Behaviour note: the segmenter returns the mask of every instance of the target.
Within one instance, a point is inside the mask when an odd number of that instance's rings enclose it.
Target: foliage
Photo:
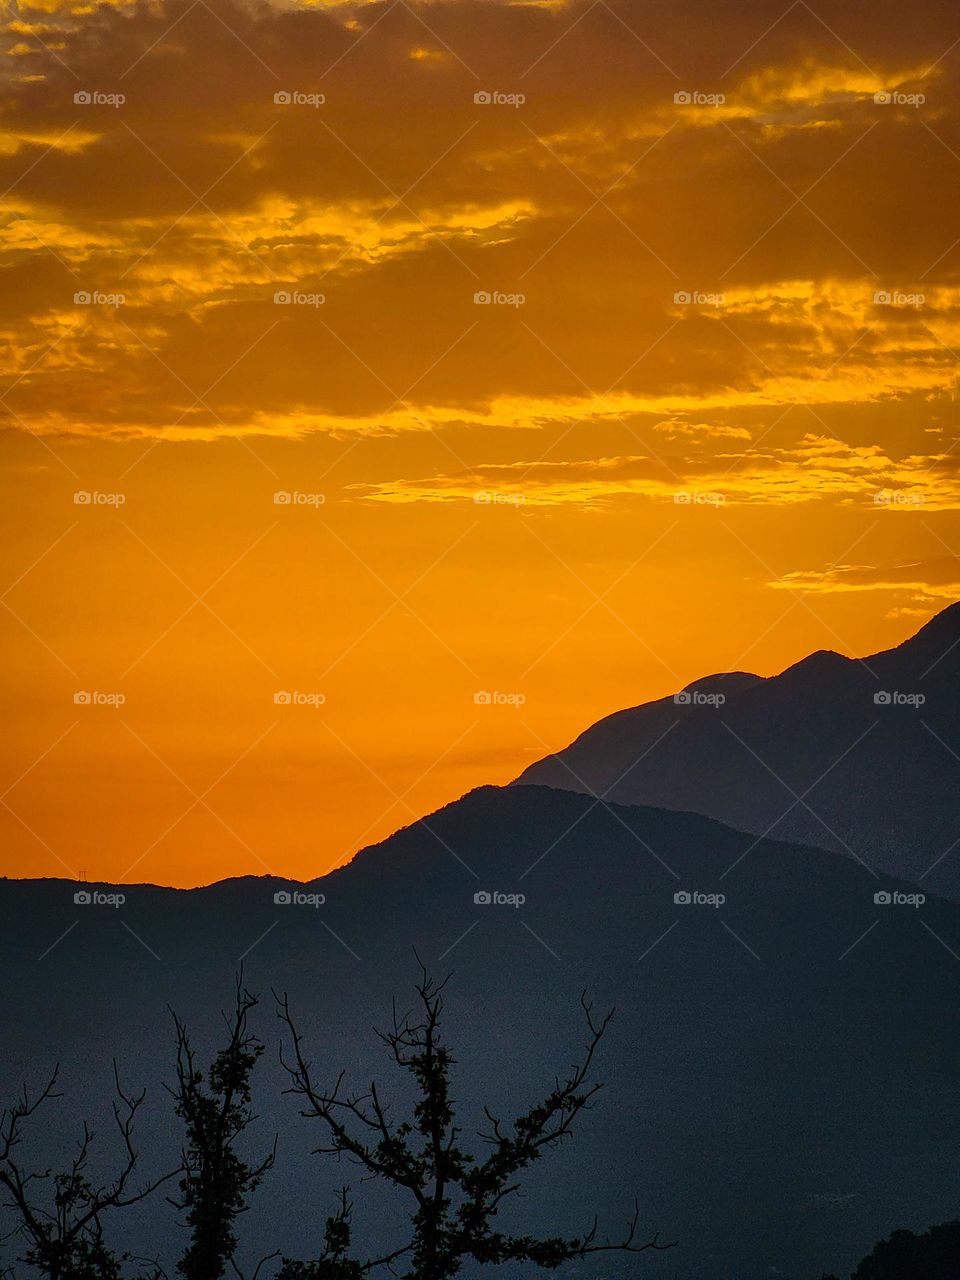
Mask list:
[[[242,972],[237,979],[235,1008],[225,1047],[218,1051],[204,1079],[183,1022],[174,1014],[177,1043],[177,1086],[173,1091],[177,1114],[186,1124],[186,1144],[182,1154],[180,1199],[170,1201],[177,1209],[186,1210],[191,1239],[176,1268],[186,1280],[219,1280],[234,1256],[238,1243],[234,1224],[250,1196],[275,1161],[275,1150],[253,1167],[237,1151],[236,1142],[255,1119],[251,1105],[251,1076],[265,1046],[248,1031],[248,1016],[259,1000],[242,987]]]
[[[290,1058],[281,1058],[291,1080],[288,1092],[300,1099],[302,1116],[321,1121],[328,1139],[316,1152],[349,1158],[368,1176],[381,1179],[403,1193],[410,1202],[410,1237],[387,1255],[359,1260],[351,1256],[352,1205],[344,1188],[338,1210],[326,1223],[324,1251],[317,1260],[307,1263],[285,1259],[278,1280],[350,1280],[403,1258],[405,1275],[422,1280],[451,1280],[468,1260],[481,1264],[527,1261],[548,1269],[599,1251],[641,1252],[672,1247],[656,1238],[637,1241],[638,1206],[623,1237],[616,1242],[597,1242],[597,1220],[581,1235],[570,1237],[507,1234],[497,1229],[496,1219],[501,1205],[520,1191],[522,1172],[571,1135],[574,1123],[602,1086],[589,1080],[595,1054],[613,1016],[612,1011],[597,1022],[585,997],[581,998],[590,1037],[581,1061],[563,1079],[558,1078],[546,1098],[508,1124],[484,1109],[490,1129],[479,1135],[489,1149],[481,1160],[464,1150],[450,1092],[450,1072],[455,1060],[440,1034],[444,983],[437,984],[423,971],[417,989],[419,1012],[398,1017],[395,1006],[392,1030],[379,1035],[396,1067],[412,1076],[418,1097],[411,1117],[394,1123],[375,1082],[363,1095],[345,1093],[342,1073],[331,1089],[316,1083],[286,997],[279,999],[280,1016],[291,1036]]]
[[[51,1280],[119,1280],[122,1265],[130,1255],[117,1255],[104,1241],[104,1218],[112,1211],[120,1210],[146,1198],[176,1171],[136,1188],[132,1184],[139,1157],[133,1142],[134,1122],[146,1091],[131,1096],[123,1091],[115,1062],[114,1075],[117,1098],[113,1104],[113,1113],[123,1152],[115,1178],[101,1185],[91,1180],[89,1165],[95,1135],[84,1122],[76,1153],[68,1167],[56,1172],[50,1169],[26,1170],[18,1156],[25,1123],[52,1100],[61,1096],[56,1090],[59,1069],[55,1069],[45,1087],[31,1098],[25,1085],[20,1100],[0,1115],[0,1185],[8,1196],[4,1204],[15,1213],[16,1224],[6,1237],[22,1240],[26,1251],[17,1258]]]

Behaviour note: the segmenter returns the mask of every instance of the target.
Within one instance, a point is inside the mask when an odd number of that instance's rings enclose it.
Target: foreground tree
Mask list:
[[[960,1273],[960,1221],[954,1220],[932,1227],[920,1236],[906,1229],[896,1230],[886,1239],[876,1244],[871,1253],[860,1262],[850,1280],[956,1280]],[[825,1276],[822,1280],[838,1280],[832,1276]]]
[[[133,1139],[135,1117],[145,1097],[145,1090],[134,1096],[124,1093],[114,1061],[116,1096],[112,1111],[121,1142],[122,1153],[117,1173],[108,1183],[91,1182],[90,1155],[95,1136],[85,1121],[74,1158],[65,1170],[38,1169],[27,1171],[18,1154],[26,1122],[60,1094],[56,1091],[58,1070],[54,1071],[46,1086],[31,1097],[25,1085],[20,1100],[0,1116],[0,1185],[6,1194],[5,1206],[13,1212],[16,1224],[4,1239],[18,1238],[26,1250],[18,1259],[50,1280],[118,1280],[123,1263],[142,1260],[114,1252],[104,1240],[104,1217],[144,1199],[174,1174],[175,1170],[137,1188],[133,1184],[138,1158]],[[154,1263],[153,1276],[160,1271]]]
[[[216,1054],[207,1072],[199,1066],[185,1024],[174,1014],[177,1043],[177,1086],[170,1090],[175,1099],[177,1115],[185,1122],[186,1141],[182,1154],[180,1197],[169,1201],[179,1210],[186,1210],[191,1239],[176,1268],[186,1280],[218,1280],[233,1263],[237,1247],[236,1220],[246,1208],[248,1198],[274,1163],[276,1145],[257,1166],[249,1164],[237,1150],[238,1140],[256,1118],[251,1107],[251,1076],[265,1046],[248,1030],[248,1017],[259,1001],[242,986],[242,971],[237,977],[233,1017],[227,1021],[227,1043]]]
[[[470,1260],[481,1265],[527,1261],[548,1269],[599,1252],[615,1251],[631,1254],[674,1247],[656,1237],[638,1241],[639,1208],[637,1204],[623,1236],[615,1241],[599,1241],[597,1219],[578,1237],[511,1235],[497,1230],[495,1219],[503,1203],[520,1191],[522,1172],[571,1135],[576,1119],[602,1086],[590,1080],[594,1057],[613,1015],[612,1010],[597,1022],[587,999],[580,997],[590,1035],[582,1058],[542,1101],[511,1122],[503,1122],[484,1107],[490,1130],[478,1134],[490,1149],[484,1159],[476,1159],[462,1148],[450,1091],[450,1070],[455,1061],[440,1035],[444,989],[423,971],[417,989],[420,1012],[398,1018],[395,1007],[391,1031],[379,1034],[396,1066],[413,1076],[418,1096],[411,1118],[394,1123],[375,1083],[362,1095],[343,1092],[343,1072],[331,1089],[316,1083],[286,997],[278,998],[279,1015],[291,1036],[290,1057],[280,1057],[291,1081],[287,1092],[300,1099],[301,1115],[321,1121],[328,1138],[316,1151],[349,1157],[369,1177],[381,1178],[409,1197],[411,1205],[410,1237],[387,1255],[360,1260],[352,1256],[352,1205],[345,1187],[335,1213],[327,1220],[323,1253],[313,1261],[284,1260],[277,1280],[355,1280],[378,1267],[390,1267],[402,1258],[405,1276],[419,1280],[449,1280]]]

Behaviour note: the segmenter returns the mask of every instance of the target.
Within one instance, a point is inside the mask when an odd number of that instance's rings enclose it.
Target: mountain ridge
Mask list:
[[[857,856],[888,873],[960,900],[960,857],[951,857],[960,815],[960,601],[945,608],[901,644],[863,658],[849,658],[830,650],[818,650],[772,676],[726,686],[716,674],[690,684],[677,694],[612,713],[587,728],[566,747],[527,767],[511,785],[539,784],[591,794],[630,805],[643,804],[703,814],[755,835],[764,834]]]
[[[858,1258],[880,1233],[948,1218],[960,1119],[949,1105],[960,1044],[954,953],[960,951],[960,905],[931,897],[920,905],[893,900],[901,885],[833,852],[757,839],[698,814],[597,803],[594,798],[546,786],[481,787],[396,833],[315,882],[323,905],[276,904],[270,877],[243,877],[195,891],[129,886],[121,908],[73,904],[74,882],[0,881],[3,1055],[0,1059],[0,1099],[9,1100],[60,1060],[69,1121],[110,1130],[111,1060],[118,1056],[125,1083],[153,1086],[140,1141],[161,1168],[177,1156],[177,1139],[156,1082],[170,1079],[173,1050],[168,1005],[183,1017],[206,1053],[240,964],[249,989],[266,994],[257,1030],[269,1043],[254,1093],[261,1143],[281,1133],[282,1173],[264,1183],[242,1225],[255,1259],[275,1246],[302,1257],[343,1179],[342,1169],[318,1164],[284,1089],[269,992],[288,991],[321,1079],[344,1070],[359,1088],[392,1075],[369,1028],[384,1025],[394,997],[405,1003],[421,956],[437,976],[453,971],[444,1023],[458,1062],[454,1096],[481,1127],[483,1101],[512,1113],[535,1098],[580,1044],[579,997],[586,988],[601,1008],[618,1008],[599,1066],[608,1087],[571,1147],[530,1183],[531,1200],[511,1206],[509,1226],[567,1230],[581,1221],[586,1190],[613,1229],[626,1194],[639,1196],[645,1222],[682,1242],[667,1264],[649,1263],[654,1280],[713,1280],[772,1271],[800,1280]],[[167,1260],[180,1241],[162,1212],[131,1213],[132,1247]],[[370,1187],[358,1205],[358,1236],[373,1249],[389,1239],[389,1216]],[[841,1218],[829,1215],[816,1197],[837,1185],[854,1194]],[[74,1131],[53,1128],[46,1142],[69,1144]]]

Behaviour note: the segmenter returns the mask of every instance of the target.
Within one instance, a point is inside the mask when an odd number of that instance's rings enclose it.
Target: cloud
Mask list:
[[[960,313],[951,217],[956,160],[939,141],[956,125],[953,62],[934,58],[945,8],[921,3],[909,26],[877,13],[854,56],[841,9],[814,20],[799,7],[771,29],[758,6],[718,9],[690,2],[653,32],[649,16],[631,3],[618,18],[581,2],[559,7],[446,0],[444,4],[248,5],[219,0],[214,8],[167,0],[151,5],[32,4],[7,26],[8,62],[0,95],[0,247],[10,288],[0,312],[15,423],[38,433],[207,439],[223,434],[331,434],[527,428],[646,415],[725,419],[708,437],[746,440],[745,415],[774,406],[877,406],[908,399],[917,429],[934,425],[955,392]],[[76,291],[126,295],[120,313],[69,313]],[[921,87],[929,108],[874,104],[876,89]],[[274,307],[275,292],[324,294],[323,310]],[[474,307],[475,292],[523,294],[519,309]],[[474,102],[479,88],[526,98],[521,107]],[[678,87],[726,98],[711,106],[674,102]],[[925,296],[923,306],[875,304],[876,293]],[[703,48],[691,49],[681,35],[688,21],[704,32]],[[719,304],[675,304],[680,293],[723,299]]]
[[[549,506],[574,505],[588,508],[628,499],[716,506],[747,504],[788,505],[819,503],[869,505],[882,512],[960,509],[960,478],[950,457],[941,455],[893,460],[875,446],[852,447],[832,438],[807,436],[794,448],[754,448],[723,457],[673,452],[567,461],[536,461],[481,465],[466,471],[425,478],[350,485],[350,491],[361,499],[391,503],[472,501],[481,505]]]
[[[839,565],[819,570],[797,570],[767,584],[774,589],[828,595],[873,592],[897,593],[920,602],[940,602],[960,596],[960,557],[950,555],[934,558],[894,562],[883,564]],[[901,604],[887,616],[925,616],[930,610]]]

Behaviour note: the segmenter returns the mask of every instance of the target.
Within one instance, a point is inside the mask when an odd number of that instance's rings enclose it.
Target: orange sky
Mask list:
[[[446,0],[247,5],[211,0],[101,5],[43,0],[7,19],[0,103],[2,302],[2,684],[8,730],[0,747],[3,871],[191,885],[238,873],[313,876],[472,786],[509,778],[602,715],[728,667],[772,673],[817,647],[861,654],[896,643],[960,592],[958,448],[960,33],[956,6],[830,3]],[[478,691],[512,695],[483,706]]]

